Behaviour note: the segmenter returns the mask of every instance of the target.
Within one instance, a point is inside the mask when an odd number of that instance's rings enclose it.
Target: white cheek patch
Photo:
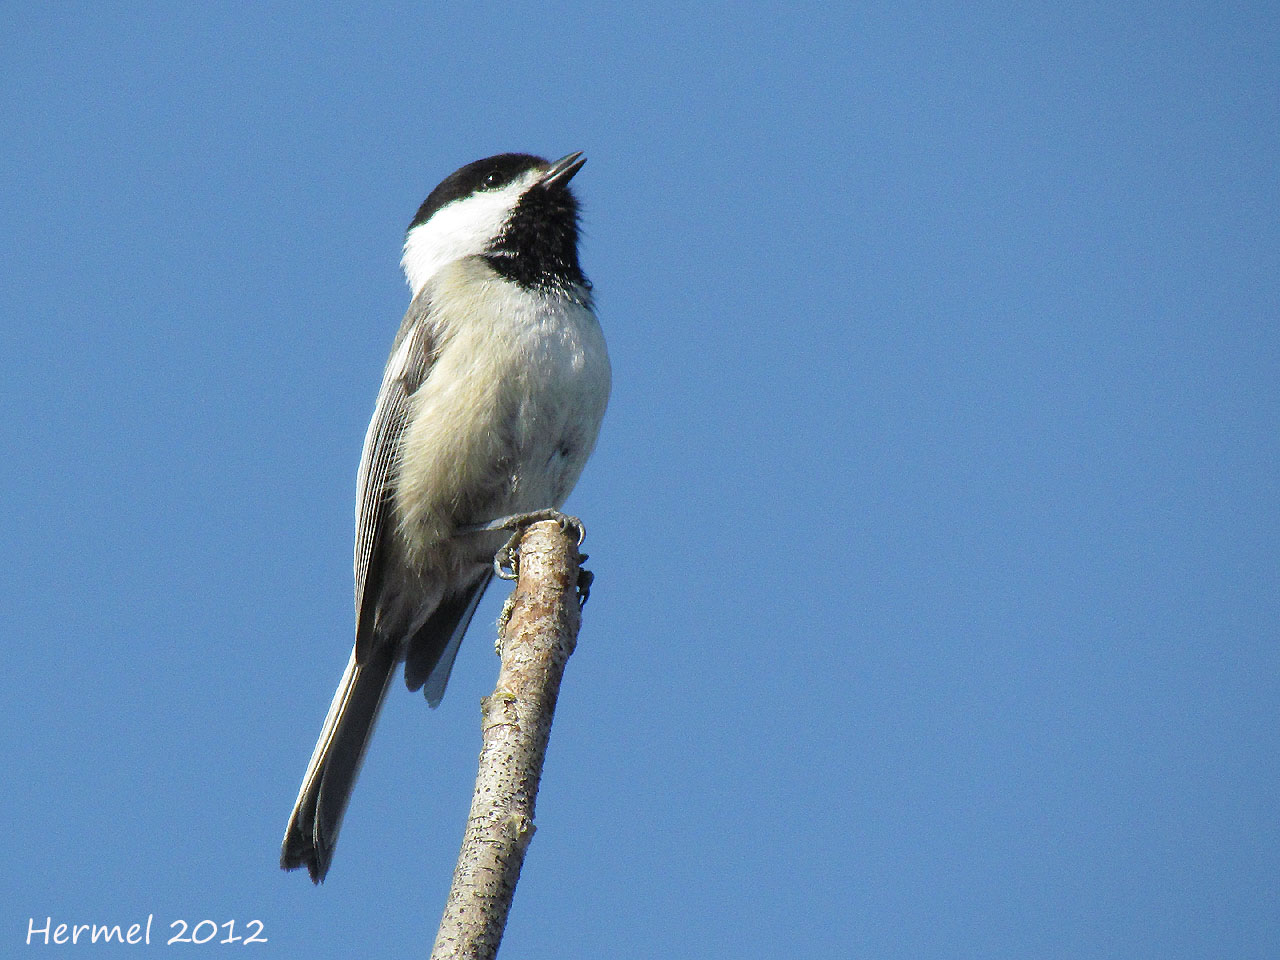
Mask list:
[[[428,221],[413,228],[407,236],[401,263],[415,297],[440,268],[453,261],[481,254],[499,234],[522,194],[541,175],[541,171],[532,170],[503,189],[476,193],[448,204],[437,211]]]

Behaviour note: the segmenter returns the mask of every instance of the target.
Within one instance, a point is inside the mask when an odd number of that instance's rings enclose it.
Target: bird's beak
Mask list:
[[[585,163],[586,159],[581,151],[570,154],[553,163],[538,181],[539,185],[545,188],[561,187],[565,185]]]

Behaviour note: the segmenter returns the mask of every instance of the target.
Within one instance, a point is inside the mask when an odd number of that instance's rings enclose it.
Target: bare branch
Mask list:
[[[431,956],[432,960],[491,960],[496,956],[527,848],[534,832],[534,807],[561,679],[567,661],[575,646],[580,620],[576,589],[579,573],[577,543],[554,520],[532,524],[523,535],[519,551],[519,576],[515,592],[506,609],[499,633],[500,672],[495,692],[483,700],[483,742],[475,791],[450,894]]]

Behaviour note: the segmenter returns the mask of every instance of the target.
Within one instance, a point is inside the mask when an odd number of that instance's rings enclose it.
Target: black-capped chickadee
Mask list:
[[[492,560],[507,533],[478,529],[498,517],[560,506],[574,486],[594,446],[610,392],[610,362],[578,255],[578,208],[568,183],[586,160],[575,152],[554,163],[526,154],[503,154],[466,165],[442,181],[425,200],[408,228],[402,262],[413,296],[393,345],[364,445],[357,483],[355,559],[356,634],[354,648],[306,772],[283,842],[281,865],[285,870],[305,866],[317,884],[327,874],[342,818],[395,665],[403,660],[405,683],[435,706],[443,695],[462,636],[493,573]]]

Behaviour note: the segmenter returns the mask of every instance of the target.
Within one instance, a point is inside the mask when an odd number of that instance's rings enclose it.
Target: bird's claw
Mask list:
[[[594,579],[594,574],[590,571],[579,565],[579,571],[577,584],[578,598],[580,611],[584,608],[590,593],[590,589]],[[587,555],[580,553],[579,560],[580,564],[587,559]]]
[[[495,554],[493,564],[496,577],[505,580],[515,580],[518,574],[518,548],[525,529],[534,523],[546,520],[555,520],[566,533],[572,528],[577,531],[577,546],[581,548],[586,536],[585,526],[580,519],[553,509],[543,509],[499,518],[487,523],[466,528],[465,532],[491,532],[507,529],[513,530],[512,535]]]

